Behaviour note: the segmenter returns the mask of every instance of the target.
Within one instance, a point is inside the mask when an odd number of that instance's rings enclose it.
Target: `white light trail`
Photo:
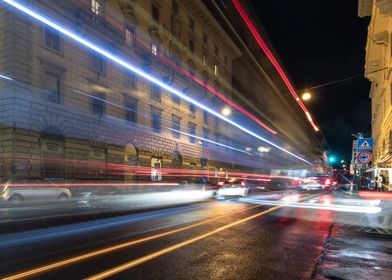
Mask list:
[[[254,204],[269,205],[277,205],[295,208],[317,209],[318,210],[326,210],[342,212],[361,213],[374,214],[378,213],[382,210],[380,207],[372,206],[367,206],[345,205],[324,204],[312,203],[290,203],[283,201],[277,201],[261,200],[246,198],[240,198],[240,201]]]
[[[313,166],[313,164],[301,157],[287,150],[250,130],[226,117],[203,104],[193,99],[151,75],[131,64],[122,58],[113,54],[109,51],[73,32],[63,27],[59,24],[28,7],[14,0],[1,0],[6,3],[7,3],[22,12],[62,33],[64,35],[70,38],[84,46],[100,54],[109,60],[133,72],[159,86],[202,109],[219,118],[248,134],[278,149],[283,152],[288,154],[297,159]]]
[[[250,155],[252,155],[252,154],[244,150],[238,149],[231,146],[226,145],[218,142],[216,142],[212,140],[206,139],[208,138],[201,137],[178,130],[170,128],[168,128],[169,130],[191,137],[195,137],[193,138],[197,139],[214,144],[219,146],[233,150]]]
[[[14,80],[11,78],[0,74],[0,78],[7,80]]]

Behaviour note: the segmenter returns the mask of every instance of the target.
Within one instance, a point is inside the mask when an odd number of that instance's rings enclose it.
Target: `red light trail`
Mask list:
[[[290,82],[287,76],[278,62],[257,30],[243,7],[238,0],[232,0],[232,2],[244,21],[258,44],[275,68],[283,80],[285,84],[296,101],[304,112],[308,120],[312,126],[315,131],[319,131],[319,129],[314,122],[309,112],[301,100],[298,96],[294,88]]]
[[[252,114],[245,109],[238,105],[228,98],[223,94],[216,89],[194,75],[184,69],[180,67],[172,61],[159,53],[157,55],[159,59],[168,65],[174,68],[179,72],[191,79],[198,84],[206,89],[213,94],[237,110],[245,115],[250,118],[265,129],[276,136],[277,132],[268,126]],[[149,49],[149,47],[142,42],[135,39],[136,43],[145,49]]]

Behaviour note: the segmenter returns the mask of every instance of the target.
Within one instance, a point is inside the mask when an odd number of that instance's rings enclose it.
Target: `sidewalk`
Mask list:
[[[344,279],[349,280],[372,279],[391,279],[392,275],[392,236],[366,232],[358,230],[361,228],[336,224],[332,224],[329,235],[324,245],[324,249],[318,263],[315,268],[314,275],[314,279],[322,280],[327,279]]]

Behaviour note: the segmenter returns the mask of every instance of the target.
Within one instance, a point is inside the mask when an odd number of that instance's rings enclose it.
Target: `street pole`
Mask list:
[[[353,178],[354,183],[354,187],[357,191],[358,190],[360,186],[359,186],[361,181],[360,179],[362,175],[362,171],[363,167],[361,164],[359,168],[358,167],[358,162],[357,164],[356,153],[354,159],[353,157],[354,165],[354,178]],[[358,140],[359,138],[363,138],[364,137],[364,133],[359,132],[355,134],[350,134],[353,136]],[[357,173],[358,171],[358,175]],[[359,175],[361,176],[358,176]]]

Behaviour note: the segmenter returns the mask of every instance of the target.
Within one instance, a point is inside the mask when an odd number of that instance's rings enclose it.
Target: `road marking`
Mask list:
[[[148,261],[166,254],[195,242],[206,238],[212,235],[220,232],[253,219],[264,215],[281,208],[285,207],[285,205],[280,206],[276,206],[268,209],[256,214],[247,217],[228,224],[206,233],[198,236],[165,248],[155,252],[131,261],[116,267],[107,270],[84,279],[88,280],[97,280],[104,279],[124,271]],[[304,197],[301,201],[318,195],[320,194],[315,194]]]
[[[166,232],[154,235],[124,243],[98,250],[67,259],[33,269],[29,270],[2,278],[2,280],[13,280],[20,279],[28,277],[54,269],[81,261],[104,254],[128,247],[138,244],[170,235],[190,229],[213,221],[217,220],[226,216],[232,215],[250,210],[256,208],[261,207],[261,205],[257,205],[240,210],[227,213],[221,215],[214,218],[208,219],[204,221]]]
[[[91,276],[84,279],[91,280],[97,280],[106,278],[114,275],[131,268],[153,259],[173,251],[205,238],[222,231],[255,218],[259,217],[273,211],[285,206],[276,206],[269,209],[253,215],[247,217],[220,227],[207,233],[198,236],[179,243],[165,248],[150,254],[121,265],[105,271],[101,273]]]

